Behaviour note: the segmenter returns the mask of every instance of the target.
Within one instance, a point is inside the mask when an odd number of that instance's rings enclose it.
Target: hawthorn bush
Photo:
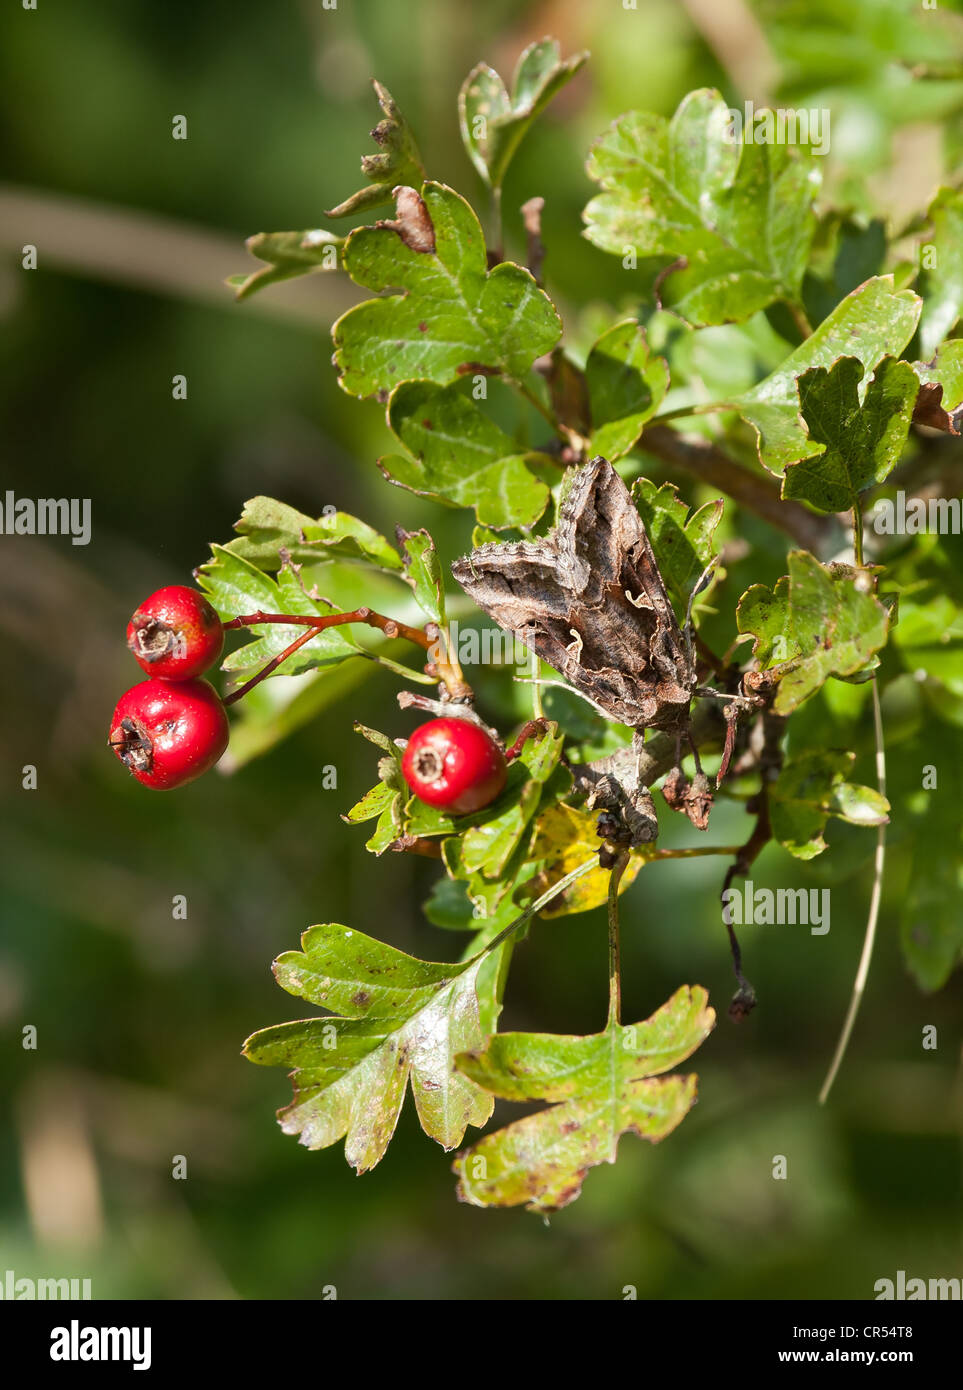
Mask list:
[[[757,1002],[737,940],[744,915],[786,910],[817,931],[791,881],[793,863],[823,854],[831,818],[867,829],[850,871],[866,868],[867,927],[850,1008],[822,1095],[829,1094],[864,989],[885,877],[887,833],[907,849],[911,872],[901,887],[904,959],[923,990],[940,988],[963,952],[956,817],[947,854],[946,811],[958,805],[963,729],[963,585],[942,532],[959,533],[959,497],[945,497],[963,409],[963,191],[945,186],[908,226],[893,228],[823,191],[818,150],[779,138],[779,113],[760,112],[743,127],[715,90],[691,91],[670,120],[638,110],[617,117],[586,154],[592,194],[581,234],[624,266],[625,303],[556,305],[537,189],[523,206],[525,247],[505,246],[500,191],[517,145],[586,60],[545,39],[522,52],[510,85],[483,63],[466,77],[457,104],[463,143],[486,190],[486,228],[463,194],[428,177],[411,129],[388,90],[374,82],[382,112],[359,190],[325,214],[354,228],[257,234],[247,244],[262,266],[231,281],[240,300],[279,280],[314,273],[345,276],[369,294],[333,324],[334,368],[347,395],[380,403],[397,446],[377,463],[387,482],[425,499],[426,528],[389,537],[330,505],[316,518],[259,495],[196,577],[225,627],[250,636],[223,661],[240,713],[234,736],[262,751],[317,713],[352,722],[344,701],[365,669],[400,682],[399,707],[482,733],[508,765],[503,789],[460,816],[441,792],[428,805],[403,757],[412,715],[388,731],[354,726],[371,745],[372,789],[324,833],[367,833],[371,854],[416,853],[440,861],[425,917],[464,940],[452,961],[421,961],[376,938],[369,922],[313,925],[273,966],[281,988],[323,1011],[253,1033],[244,1046],[252,1062],[290,1070],[295,1099],[279,1113],[283,1130],[314,1150],[344,1140],[347,1161],[363,1173],[385,1156],[409,1082],[423,1131],[450,1151],[490,1121],[496,1097],[528,1106],[525,1116],[475,1140],[454,1159],[461,1200],[550,1212],[576,1199],[589,1168],[614,1159],[622,1133],[660,1141],[680,1124],[696,1098],[696,1076],[679,1070],[716,1025],[705,988],[686,982],[645,1021],[620,1017],[619,897],[668,858],[719,855],[720,949],[731,948],[737,985],[728,1016],[744,1020]],[[497,1031],[514,949],[552,918],[605,905],[609,922],[609,1001],[605,1030],[586,1036]],[[530,694],[529,718],[499,729],[475,695],[476,667]],[[429,533],[432,507],[473,511],[473,549],[447,570]],[[937,754],[887,783],[886,750],[912,740],[924,723],[938,726]],[[788,889],[774,902],[752,900],[751,867],[766,846],[779,845]],[[746,834],[736,845],[713,842],[712,807],[723,796],[744,806]],[[664,849],[658,830],[672,816],[684,815],[706,843]],[[701,504],[647,475],[665,464],[716,495]],[[734,585],[739,570],[779,548],[784,578]],[[350,565],[352,606],[334,598],[328,576]]]

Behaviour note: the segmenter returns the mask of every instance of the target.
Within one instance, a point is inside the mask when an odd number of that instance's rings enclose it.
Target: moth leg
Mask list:
[[[697,775],[701,775],[703,771],[700,757],[697,746],[691,734],[691,729],[687,725],[686,732],[686,737],[693,756]]]

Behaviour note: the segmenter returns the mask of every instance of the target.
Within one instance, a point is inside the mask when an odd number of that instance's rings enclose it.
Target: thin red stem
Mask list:
[[[312,625],[306,632],[302,634],[277,655],[260,671],[244,684],[224,698],[223,704],[227,706],[237,701],[263,680],[285,660],[316,635],[316,629]]]
[[[389,638],[402,637],[415,643],[428,652],[434,642],[424,630],[414,628],[375,612],[366,606],[349,612],[315,616],[258,612],[237,617],[222,624],[225,630],[268,624],[300,625],[309,626],[318,631],[334,626],[355,623],[362,623],[378,628]]]
[[[444,642],[435,624],[429,624],[426,629],[415,628],[364,607],[352,611],[315,616],[309,615],[269,613],[261,611],[236,617],[223,623],[226,630],[273,624],[292,626],[305,626],[308,630],[272,659],[261,671],[225,698],[224,704],[229,705],[240,699],[319,632],[334,626],[362,623],[378,629],[389,639],[405,638],[437,658],[425,669],[445,685],[450,698],[471,699],[471,690],[465,683],[458,663],[442,656]]]

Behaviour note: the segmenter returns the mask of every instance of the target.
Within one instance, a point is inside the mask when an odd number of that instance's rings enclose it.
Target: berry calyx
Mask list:
[[[200,675],[214,665],[220,656],[224,640],[223,628],[217,612],[202,594],[185,586],[173,585],[159,589],[141,604],[132,616],[127,628],[127,644],[142,669],[152,677],[168,680],[186,680]]]
[[[117,755],[135,778],[144,785],[156,789],[170,789],[190,782],[211,768],[225,751],[230,736],[227,714],[217,693],[208,682],[198,679],[180,682],[151,679],[136,684],[122,696],[115,709],[111,723],[110,743]]]
[[[419,799],[434,807],[458,815],[470,814],[490,804],[504,788],[507,772],[505,755],[497,743],[482,727],[464,718],[441,717],[428,722],[418,728],[409,740],[402,759],[402,773],[409,787]]]

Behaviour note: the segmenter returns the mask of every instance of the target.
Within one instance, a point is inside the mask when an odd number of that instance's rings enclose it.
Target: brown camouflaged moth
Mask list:
[[[501,627],[512,632],[616,721],[637,729],[654,728],[681,735],[687,728],[690,704],[697,687],[695,664],[668,598],[642,519],[621,477],[601,455],[577,471],[563,500],[556,528],[540,541],[482,545],[452,565],[452,573],[465,592]]]

